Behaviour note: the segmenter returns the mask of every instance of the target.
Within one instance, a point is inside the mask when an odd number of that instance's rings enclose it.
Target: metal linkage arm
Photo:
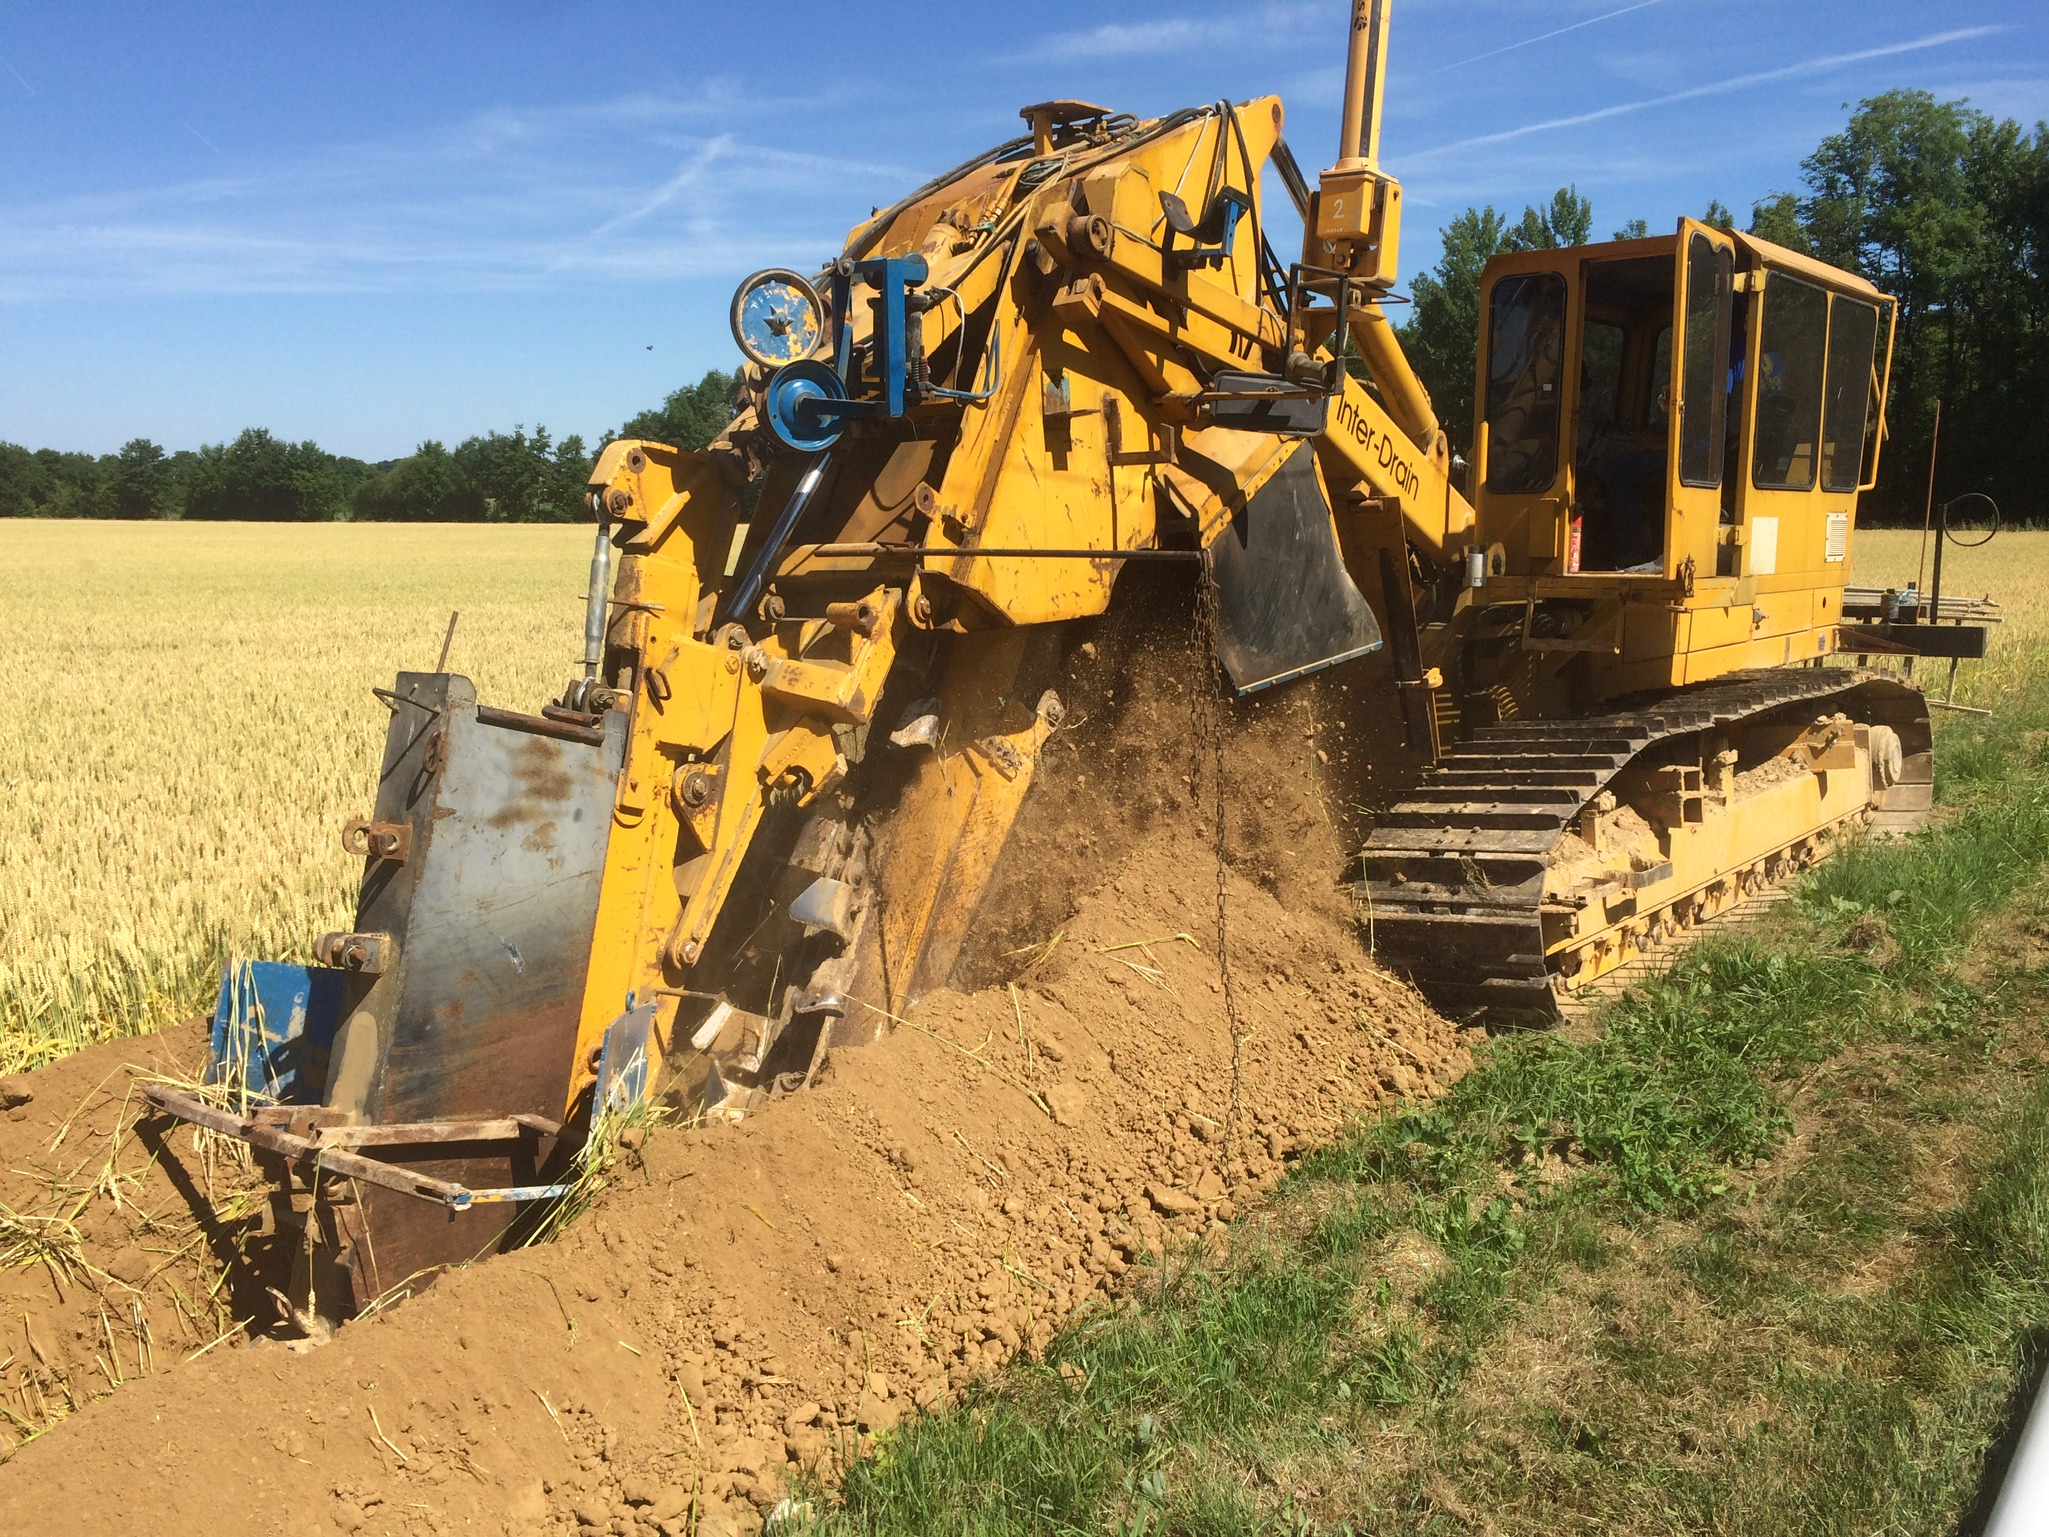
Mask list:
[[[477,1189],[411,1172],[399,1166],[347,1150],[345,1144],[419,1145],[461,1142],[505,1142],[539,1134],[549,1123],[530,1116],[471,1121],[382,1126],[325,1128],[308,1137],[206,1104],[190,1095],[159,1084],[143,1085],[144,1096],[159,1110],[190,1123],[279,1155],[288,1161],[441,1204],[459,1212],[478,1202],[523,1202],[557,1198],[572,1188],[565,1184]]]

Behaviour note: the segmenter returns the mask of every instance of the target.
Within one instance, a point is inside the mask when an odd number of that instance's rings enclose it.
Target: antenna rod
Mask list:
[[[1929,541],[1934,509],[1933,492],[1934,491],[1941,418],[1942,404],[1939,397],[1935,404],[1933,430],[1932,428],[1926,503],[1924,507],[1924,520],[1915,587],[1918,605],[1922,590],[1920,584],[1926,573]]]

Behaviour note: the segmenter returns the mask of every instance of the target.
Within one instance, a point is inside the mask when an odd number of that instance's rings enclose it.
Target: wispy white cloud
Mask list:
[[[1424,78],[1456,68],[1490,59],[1660,4],[1663,0],[1637,0],[1635,3],[1527,38],[1439,66],[1425,73]]]
[[[251,164],[230,174],[0,206],[0,302],[61,298],[204,294],[523,291],[574,282],[617,282],[741,273],[753,266],[819,261],[837,249],[853,211],[920,177],[905,166],[750,143],[734,132],[704,132],[735,117],[731,92],[703,96],[634,97],[594,104],[483,113],[417,139],[369,141]]]
[[[1414,164],[1472,149],[1501,144],[1542,133],[1604,121],[1696,99],[1744,90],[1755,86],[1817,74],[1871,60],[1922,51],[1988,36],[2004,29],[1996,26],[1978,26],[1945,31],[1899,43],[1818,57],[1771,69],[1748,73],[1659,95],[1462,139],[1406,156],[1406,163]]]
[[[637,205],[608,220],[592,232],[591,238],[595,240],[638,222],[672,201],[685,190],[702,182],[713,165],[734,143],[734,135],[723,134],[707,142],[689,158],[678,172]]]
[[[1091,28],[1048,35],[1009,57],[1018,61],[1091,62],[1182,53],[1212,49],[1241,49],[1248,46],[1284,48],[1300,47],[1302,26],[1322,24],[1334,31],[1329,4],[1300,3],[1296,0],[1276,0],[1263,6],[1238,5],[1204,16],[1179,14],[1148,21],[1107,23]]]

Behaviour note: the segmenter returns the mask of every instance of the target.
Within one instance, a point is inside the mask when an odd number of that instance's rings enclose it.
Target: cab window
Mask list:
[[[1696,231],[1689,240],[1681,412],[1679,480],[1689,486],[1712,487],[1721,484],[1724,442],[1724,417],[1733,253]]]
[[[1889,299],[1881,299],[1877,315],[1877,337],[1885,340],[1889,352],[1883,355],[1874,354],[1874,365],[1871,376],[1871,396],[1866,410],[1859,486],[1871,486],[1875,480],[1877,461],[1882,432],[1885,385],[1890,366],[1893,317],[1893,302]]]
[[[1585,319],[1581,332],[1574,448],[1573,510],[1581,525],[1578,571],[1644,571],[1662,569],[1670,438],[1670,393],[1674,264],[1668,256],[1588,262],[1584,266]]]
[[[1625,331],[1620,325],[1589,318],[1584,331],[1582,361],[1581,411],[1584,421],[1592,427],[1613,426],[1619,419],[1622,395],[1622,377]]]
[[[1760,489],[1810,490],[1815,486],[1822,415],[1824,364],[1828,325],[1828,294],[1817,288],[1773,271],[1765,291],[1756,387],[1753,482]]]
[[[1486,489],[1499,494],[1527,494],[1548,491],[1557,477],[1561,386],[1564,358],[1566,284],[1561,274],[1542,273],[1504,277],[1494,285],[1490,303],[1486,414],[1488,429]]]
[[[1840,296],[1834,298],[1828,348],[1827,399],[1822,432],[1822,486],[1830,492],[1855,491],[1862,472],[1867,431],[1878,386],[1874,370],[1878,315],[1875,306]]]

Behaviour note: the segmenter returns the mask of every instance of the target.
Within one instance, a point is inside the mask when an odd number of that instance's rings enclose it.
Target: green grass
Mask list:
[[[1371,1121],[1301,1163],[1263,1214],[1234,1228],[1227,1253],[1190,1251],[1149,1274],[1128,1304],[1089,1315],[948,1412],[911,1421],[816,1502],[818,1525],[843,1532],[1933,1532],[1967,1522],[2049,1307],[2049,1089],[2036,1070],[2049,1044],[2049,769],[2038,748],[2046,689],[1939,738],[1944,820],[1910,842],[1855,846],[1805,879],[1788,923],[1698,945],[1667,973],[1607,1007],[1590,1033],[1506,1036],[1439,1102]]]

